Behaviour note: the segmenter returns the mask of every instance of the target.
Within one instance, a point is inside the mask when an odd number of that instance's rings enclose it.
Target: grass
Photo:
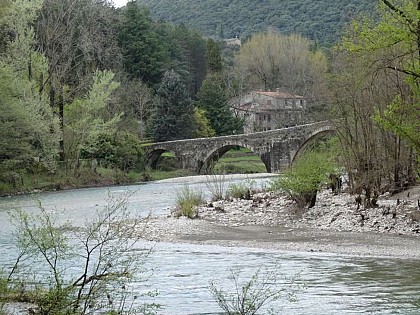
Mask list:
[[[184,216],[193,219],[197,217],[198,215],[197,207],[205,202],[202,192],[196,191],[191,189],[188,185],[184,185],[183,189],[177,193],[176,204],[176,216],[181,217],[179,216]]]
[[[151,170],[148,172],[151,180],[161,180],[170,178],[183,177],[188,176],[197,175],[196,173],[191,170],[181,169],[178,169],[174,170],[167,171],[159,170]]]
[[[235,173],[247,174],[252,173],[262,173],[267,172],[266,168],[260,157],[256,155],[250,150],[245,148],[238,149],[240,150],[233,149],[229,151],[218,160],[214,167],[214,172],[219,174],[222,173],[226,173],[230,174]]]

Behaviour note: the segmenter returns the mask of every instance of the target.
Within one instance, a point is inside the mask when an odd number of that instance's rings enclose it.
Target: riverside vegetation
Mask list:
[[[144,165],[143,148],[150,142],[241,133],[243,121],[230,105],[229,100],[259,89],[279,89],[306,97],[310,108],[302,117],[302,123],[328,117],[336,128],[339,146],[338,165],[344,167],[348,175],[352,192],[369,200],[385,190],[395,192],[416,183],[418,174],[419,131],[418,106],[418,56],[419,46],[415,33],[418,8],[409,0],[379,1],[372,16],[358,17],[350,22],[332,50],[326,50],[301,34],[283,34],[273,27],[253,33],[227,60],[223,44],[211,39],[204,39],[201,34],[182,25],[153,21],[150,12],[140,5],[140,1],[130,1],[125,8],[116,9],[108,2],[94,3],[84,0],[75,5],[57,0],[17,1],[1,0],[0,19],[0,104],[1,108],[0,143],[0,190],[3,194],[30,190],[30,187],[57,188],[131,182],[151,177]],[[302,9],[288,2],[282,7],[302,13]],[[356,1],[350,11],[363,11],[364,5]],[[320,7],[326,2],[317,1],[303,7]],[[97,24],[92,16],[101,16],[103,23]],[[225,163],[224,170],[233,171],[231,165]],[[343,1],[328,9],[343,7]],[[51,37],[51,28],[58,36]]]

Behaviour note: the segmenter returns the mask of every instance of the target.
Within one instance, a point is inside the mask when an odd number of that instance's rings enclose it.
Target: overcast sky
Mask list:
[[[120,7],[124,6],[127,2],[129,0],[112,0],[116,7]]]

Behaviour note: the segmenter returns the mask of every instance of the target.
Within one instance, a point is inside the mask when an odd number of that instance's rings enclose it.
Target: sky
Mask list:
[[[127,2],[129,0],[112,0],[115,5],[115,7],[120,7],[124,6]]]

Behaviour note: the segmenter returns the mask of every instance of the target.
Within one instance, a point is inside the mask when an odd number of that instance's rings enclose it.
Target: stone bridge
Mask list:
[[[179,160],[183,168],[193,170],[199,174],[206,174],[210,172],[215,162],[227,152],[233,148],[238,147],[243,147],[251,150],[260,157],[268,172],[279,172],[290,166],[296,157],[303,152],[312,143],[328,134],[334,133],[334,128],[330,123],[325,121],[280,129],[255,133],[234,135],[217,137],[180,140],[156,143],[149,146],[145,147],[146,158],[146,162],[152,169],[156,169],[158,160],[162,153],[167,152],[172,152]]]

